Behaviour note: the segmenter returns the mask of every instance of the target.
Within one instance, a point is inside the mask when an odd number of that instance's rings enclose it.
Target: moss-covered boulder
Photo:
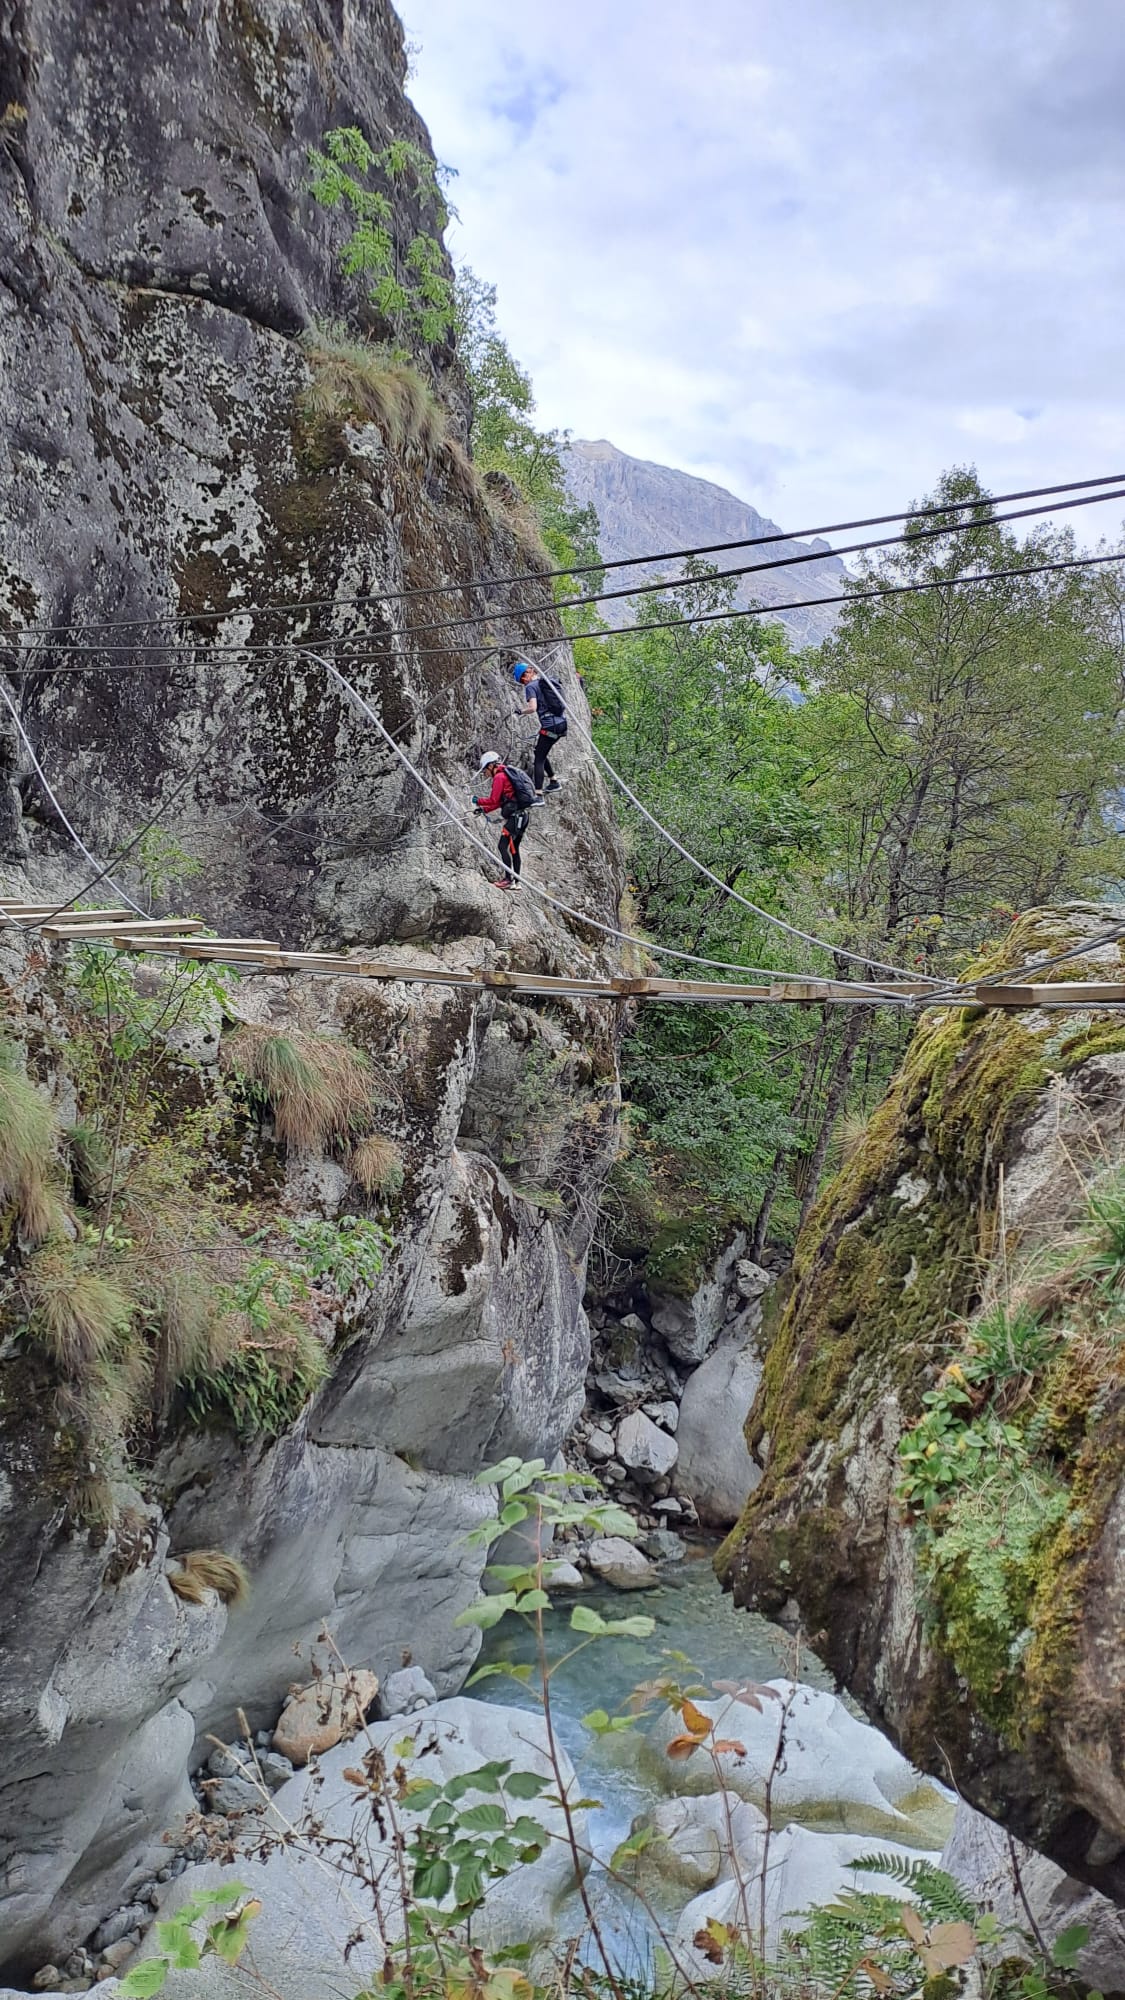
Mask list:
[[[1110,1219],[1099,1220],[1097,1188],[1125,1157],[1125,1019],[1083,1009],[1008,1013],[978,1008],[935,1011],[922,1019],[900,1073],[850,1161],[824,1192],[798,1242],[789,1301],[773,1339],[746,1433],[764,1474],[716,1564],[739,1604],[799,1619],[823,1657],[918,1765],[954,1781],[974,1803],[1110,1895],[1125,1896],[1125,1746],[1119,1693],[1125,1682],[1125,1453],[1125,1377],[1118,1340],[1125,1315]],[[1120,945],[1094,943],[1120,911],[1084,906],[1024,916],[986,968],[992,973],[1089,940],[1091,946],[1050,975],[1061,984],[1119,967]]]

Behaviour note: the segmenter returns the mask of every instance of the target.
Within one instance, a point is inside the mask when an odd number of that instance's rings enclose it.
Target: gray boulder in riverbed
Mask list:
[[[677,1441],[640,1411],[634,1411],[621,1421],[616,1434],[617,1455],[624,1466],[642,1483],[653,1483],[667,1477],[676,1465],[678,1450]]]
[[[681,1403],[677,1439],[679,1449],[675,1485],[693,1501],[701,1522],[724,1529],[738,1520],[748,1497],[763,1475],[748,1451],[744,1433],[746,1416],[753,1404],[763,1369],[756,1339],[737,1332],[723,1337],[715,1349],[688,1378]]]
[[[621,1590],[643,1589],[655,1585],[659,1580],[656,1570],[638,1548],[621,1537],[603,1537],[590,1543],[586,1551],[586,1561],[591,1571],[601,1580]]]

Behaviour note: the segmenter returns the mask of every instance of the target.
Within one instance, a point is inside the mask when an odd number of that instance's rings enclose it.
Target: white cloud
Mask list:
[[[698,0],[693,11],[658,0],[574,0],[564,9],[518,0],[404,0],[408,29],[422,44],[412,91],[442,157],[459,168],[454,252],[499,286],[501,323],[534,380],[544,420],[722,481],[791,525],[891,507],[925,492],[945,465],[972,456],[997,490],[1104,471],[1123,447],[1119,330],[1125,306],[1125,129],[1118,113],[1125,81],[1125,8],[1105,0],[952,0],[926,12],[886,0]]]

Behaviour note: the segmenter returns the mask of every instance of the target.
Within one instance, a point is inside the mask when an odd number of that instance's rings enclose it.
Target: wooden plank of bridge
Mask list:
[[[1057,982],[1020,985],[999,983],[977,984],[962,1005],[1007,1008],[1061,1007],[1078,1009],[1089,1006],[1125,1004],[1125,982],[1101,982],[1057,981]]]
[[[57,939],[74,940],[87,937],[111,939],[119,938],[173,937],[202,931],[204,926],[201,920],[189,919],[145,920],[134,917],[130,919],[90,922],[76,921],[69,918],[44,923],[40,926],[43,935]]]
[[[123,950],[252,965],[265,972],[301,971],[401,983],[425,983],[470,990],[621,999],[631,998],[723,1004],[819,1004],[878,1005],[883,996],[846,981],[781,979],[758,985],[653,977],[581,978],[495,968],[460,969],[395,963],[334,953],[284,951],[275,939],[205,937],[198,919],[143,919],[125,910],[67,911],[55,916],[57,905],[0,902],[0,921],[24,922],[56,941],[103,940]],[[942,996],[924,981],[888,982],[886,998],[911,998],[926,1006],[1020,1009],[1125,1006],[1125,982],[1060,981],[1045,983],[979,983]]]
[[[146,949],[167,949],[192,954],[204,949],[212,950],[224,948],[246,948],[267,956],[278,953],[281,948],[277,940],[236,937],[221,937],[165,934],[158,936],[149,936],[144,940]],[[126,925],[112,935],[112,942],[127,946],[131,938],[139,934]]]
[[[0,920],[7,919],[13,922],[26,923],[39,927],[45,919],[79,923],[108,922],[133,918],[137,913],[122,908],[93,911],[79,911],[66,908],[60,909],[57,903],[29,906],[12,905],[0,903]]]

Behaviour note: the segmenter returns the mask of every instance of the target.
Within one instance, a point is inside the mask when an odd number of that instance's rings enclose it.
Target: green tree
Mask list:
[[[837,826],[836,863],[845,927],[855,942],[879,952],[905,948],[929,968],[978,947],[997,906],[1017,907],[1095,886],[1112,864],[1110,802],[1125,767],[1120,659],[1097,615],[1105,594],[1073,573],[971,582],[978,575],[1066,557],[1074,552],[1071,535],[1040,528],[1024,545],[991,519],[992,505],[972,471],[954,470],[942,478],[931,505],[970,503],[976,525],[968,533],[921,539],[919,521],[906,544],[863,566],[859,589],[918,582],[937,586],[919,595],[850,604],[817,666],[817,691],[804,716],[813,771],[812,796]]]
[[[926,973],[954,973],[1019,908],[1097,889],[1119,868],[1112,806],[1125,771],[1121,628],[1112,579],[1099,584],[1076,573],[998,577],[994,574],[1072,555],[1072,536],[1043,527],[1022,543],[993,519],[993,504],[970,468],[944,474],[927,505],[948,507],[948,521],[912,520],[904,544],[862,564],[853,599],[812,670],[813,695],[800,714],[801,741],[810,762],[805,796],[831,837],[804,883],[805,898],[822,909],[820,929],[848,946]],[[798,1097],[802,1112],[803,1215],[814,1198],[835,1127],[860,1072],[877,1093],[903,1043],[901,1030],[863,1009],[811,1046]],[[918,593],[864,600],[863,592],[914,584],[929,586]],[[974,524],[967,532],[928,533],[967,518]],[[756,1232],[760,1244],[770,1207],[768,1198]]]

